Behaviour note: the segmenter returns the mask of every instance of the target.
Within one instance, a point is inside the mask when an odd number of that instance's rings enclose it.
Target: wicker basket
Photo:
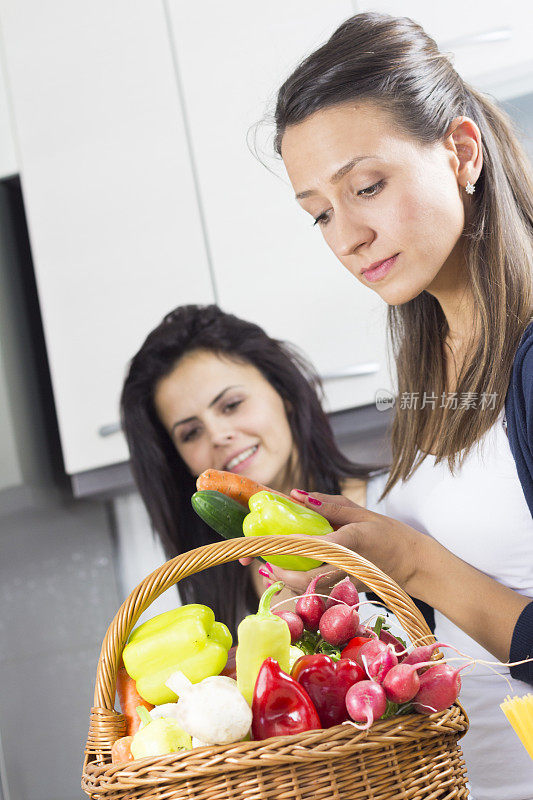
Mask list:
[[[285,554],[297,554],[322,560],[365,582],[393,611],[413,641],[421,637],[431,642],[430,630],[409,597],[394,582],[372,564],[344,547],[306,537],[272,537],[234,539],[204,546],[172,559],[148,576],[129,596],[117,613],[104,638],[98,668],[81,786],[90,797],[111,800],[142,798],[153,800],[312,800],[438,800],[467,798],[466,772],[458,740],[468,731],[468,720],[460,704],[430,716],[412,714],[376,722],[369,731],[360,732],[350,725],[257,741],[198,748],[188,752],[111,764],[111,746],[125,731],[125,718],[114,710],[116,677],[121,652],[138,618],[159,595],[183,578],[212,566],[246,556]]]

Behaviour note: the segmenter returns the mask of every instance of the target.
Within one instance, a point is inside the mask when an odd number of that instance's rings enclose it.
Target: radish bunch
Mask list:
[[[355,661],[364,671],[367,677],[354,683],[346,694],[346,709],[353,723],[362,730],[369,728],[375,720],[390,712],[390,703],[421,714],[430,714],[442,711],[452,705],[459,695],[461,684],[459,673],[462,668],[454,669],[444,662],[430,661],[436,649],[447,645],[440,643],[413,648],[408,654],[402,643],[388,631],[384,630],[378,625],[375,630],[361,623],[359,612],[360,601],[356,587],[347,577],[335,585],[327,598],[317,593],[316,588],[320,575],[309,583],[304,595],[297,600],[295,612],[275,611],[289,626],[292,644],[310,647],[306,652],[335,652],[334,658],[354,658],[354,656],[341,654],[340,648],[348,643],[358,648],[360,640],[355,637],[362,637],[361,646],[356,650]]]

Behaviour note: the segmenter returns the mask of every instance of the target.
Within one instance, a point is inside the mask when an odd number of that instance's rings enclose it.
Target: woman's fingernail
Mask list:
[[[270,576],[266,569],[265,570],[262,566],[258,569],[258,573],[262,576],[266,578],[270,579]]]
[[[316,506],[321,506],[322,504],[323,503],[319,500],[313,497],[309,497],[308,500],[309,503]]]
[[[266,562],[265,565],[266,571],[267,569],[269,573],[274,574],[273,571],[272,565],[268,562]]]
[[[309,493],[303,490],[299,489],[292,490],[300,494],[307,496],[309,496]]]

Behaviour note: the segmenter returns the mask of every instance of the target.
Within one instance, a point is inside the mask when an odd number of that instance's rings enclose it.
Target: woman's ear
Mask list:
[[[464,189],[468,182],[474,186],[478,179],[483,165],[482,142],[480,130],[475,122],[468,117],[460,116],[454,118],[449,127],[445,140],[445,145],[455,156],[456,172],[458,183]]]

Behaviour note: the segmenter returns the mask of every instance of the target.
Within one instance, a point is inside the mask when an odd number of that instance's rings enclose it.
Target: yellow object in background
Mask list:
[[[517,696],[512,698],[508,695],[506,699],[500,706],[531,757],[533,760],[533,694],[530,693],[521,698]]]

